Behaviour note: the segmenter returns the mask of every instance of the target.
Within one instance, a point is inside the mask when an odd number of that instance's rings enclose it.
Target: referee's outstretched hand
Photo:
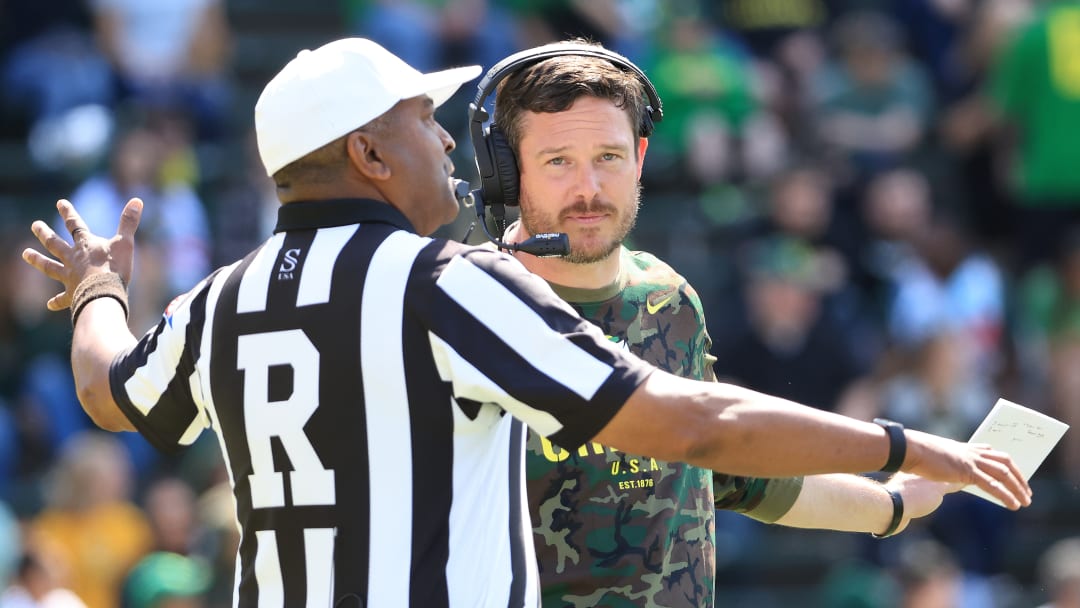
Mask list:
[[[902,469],[931,480],[955,483],[959,483],[961,487],[970,485],[977,486],[1002,501],[1007,508],[1014,510],[1031,504],[1031,488],[1009,454],[982,444],[969,444],[910,429],[906,429],[908,451]]]
[[[126,285],[130,283],[134,259],[134,236],[140,221],[144,203],[139,198],[131,198],[122,211],[116,235],[109,237],[98,236],[90,232],[83,220],[68,200],[58,200],[56,207],[74,243],[69,243],[43,221],[37,220],[32,223],[31,229],[42,245],[56,260],[49,257],[30,247],[23,251],[22,259],[47,276],[62,283],[65,289],[47,301],[48,310],[57,311],[69,308],[76,287],[88,276],[103,273],[118,273]]]

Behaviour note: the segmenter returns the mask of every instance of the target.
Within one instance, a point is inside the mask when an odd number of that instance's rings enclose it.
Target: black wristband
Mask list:
[[[880,471],[890,473],[899,471],[906,457],[906,437],[904,433],[904,427],[900,423],[882,418],[875,418],[873,422],[883,427],[887,434],[889,442],[889,453],[887,461]]]
[[[904,510],[903,500],[900,494],[885,486],[882,486],[888,493],[891,499],[893,507],[892,518],[886,530],[881,534],[870,533],[875,538],[886,538],[895,534],[903,518]]]

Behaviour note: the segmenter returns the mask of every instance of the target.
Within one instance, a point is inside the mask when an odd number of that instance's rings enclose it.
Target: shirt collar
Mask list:
[[[598,288],[574,288],[549,282],[550,287],[561,299],[574,304],[588,304],[605,302],[621,293],[627,286],[630,278],[629,271],[630,266],[633,262],[629,258],[629,251],[625,246],[621,246],[617,253],[620,257],[620,266],[618,275],[612,283]]]
[[[416,233],[415,229],[409,220],[397,209],[388,203],[371,199],[348,198],[311,201],[295,201],[282,205],[278,211],[278,219],[273,233],[295,230],[313,229],[348,225],[366,222],[386,223],[401,229]]]

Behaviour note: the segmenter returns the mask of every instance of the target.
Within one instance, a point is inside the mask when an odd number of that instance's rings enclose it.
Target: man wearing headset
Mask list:
[[[645,75],[627,59],[584,41],[547,45],[511,56],[490,70],[473,105],[473,138],[481,175],[493,176],[484,183],[488,202],[520,206],[520,220],[507,228],[500,245],[509,249],[537,234],[568,234],[570,251],[564,257],[539,257],[516,251],[514,257],[545,280],[584,317],[602,328],[609,339],[660,368],[688,378],[714,381],[709,339],[699,297],[683,277],[648,252],[632,252],[621,244],[634,224],[640,201],[640,177],[653,123],[663,117],[659,99]],[[792,526],[892,535],[939,506],[945,493],[959,488],[901,473],[883,485],[858,475],[819,475],[802,478],[756,479],[722,474],[591,443],[567,451],[531,431],[527,443],[528,494],[545,607],[613,605],[712,607],[715,564],[713,506],[737,511],[766,522]],[[496,90],[493,124],[480,132],[477,116],[487,90]]]

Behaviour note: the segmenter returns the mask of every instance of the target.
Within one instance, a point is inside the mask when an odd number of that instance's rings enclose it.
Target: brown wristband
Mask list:
[[[127,291],[123,281],[118,273],[100,273],[91,275],[83,279],[74,291],[71,302],[72,324],[74,326],[83,308],[91,301],[103,297],[110,297],[118,301],[122,307],[126,318],[128,313]]]

